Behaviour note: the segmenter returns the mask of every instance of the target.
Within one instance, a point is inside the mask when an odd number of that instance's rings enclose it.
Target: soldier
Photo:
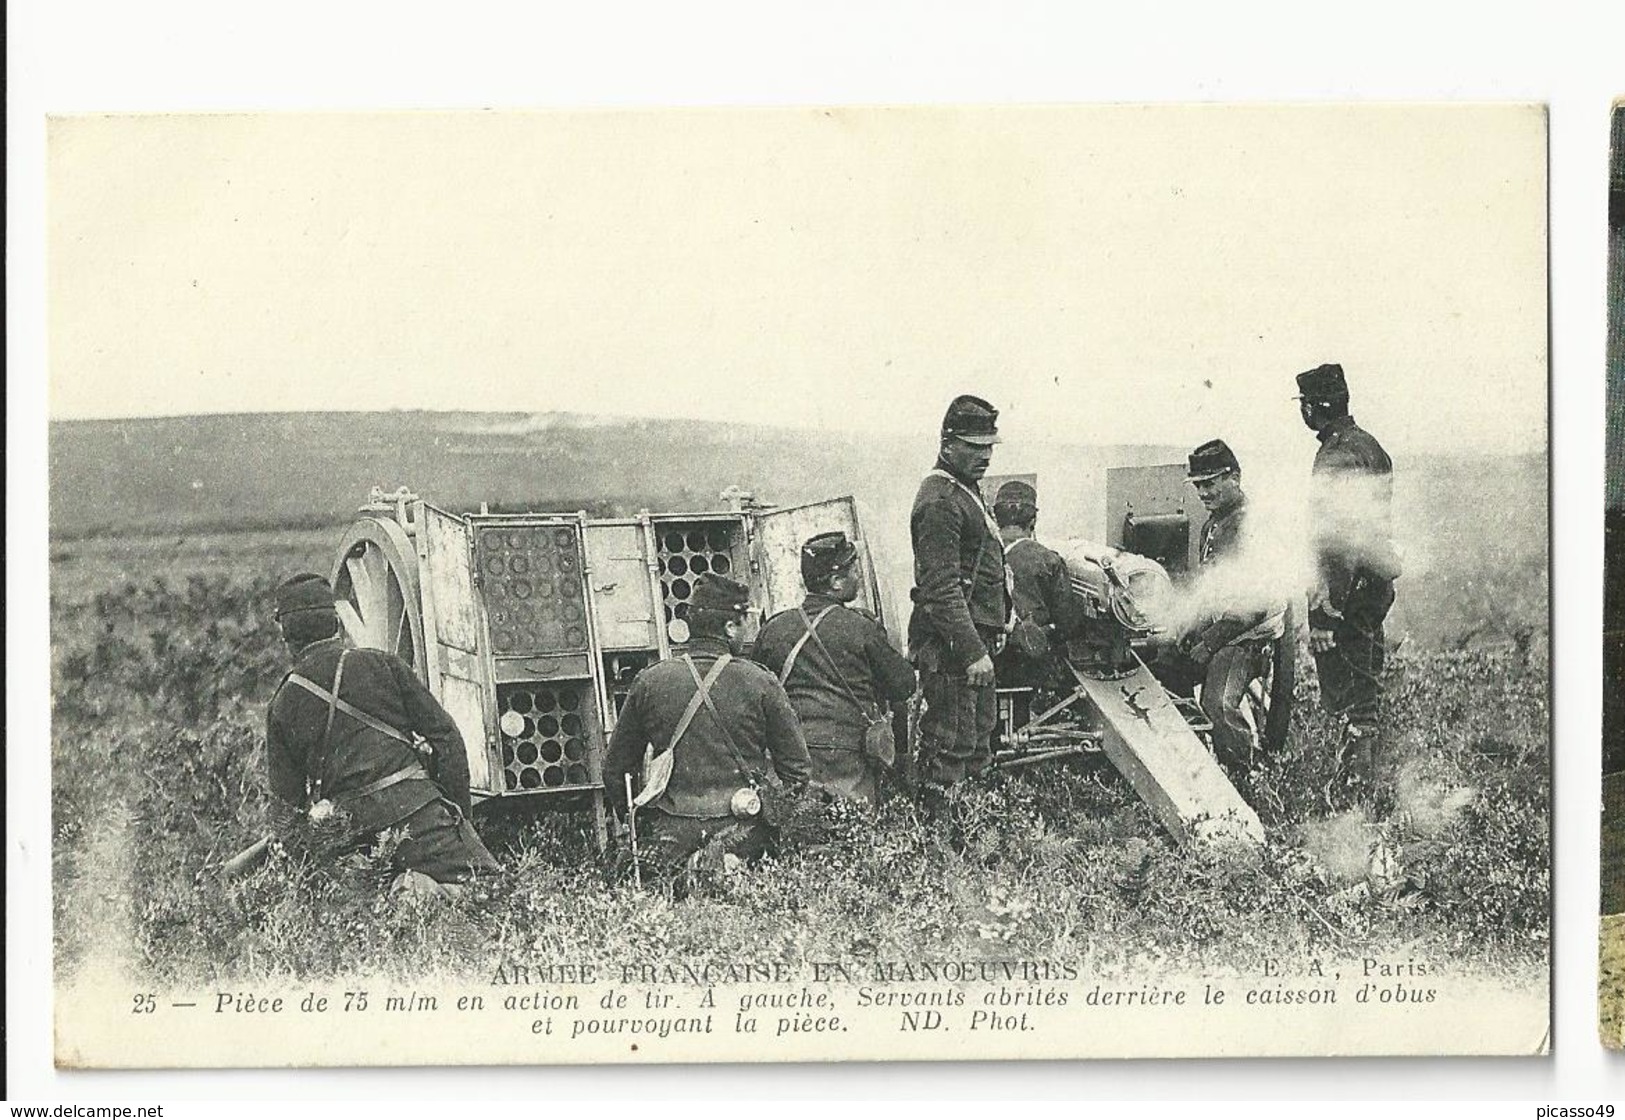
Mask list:
[[[1051,654],[1076,633],[1084,618],[1079,600],[1073,595],[1065,562],[1057,553],[1037,541],[1034,535],[1038,510],[1036,489],[1023,481],[1015,480],[1004,483],[995,496],[993,511],[1003,544],[1005,561],[1011,573],[1013,609],[1017,621],[1009,642],[995,660],[997,680],[1000,688],[1037,688],[1054,684]]]
[[[808,593],[802,606],[777,614],[761,628],[753,656],[779,677],[799,718],[811,757],[813,783],[834,795],[871,804],[879,794],[878,768],[891,765],[891,759],[872,757],[876,748],[865,751],[866,736],[875,735],[889,743],[891,703],[906,701],[914,694],[915,674],[911,663],[895,650],[875,617],[850,605],[859,595],[858,550],[845,534],[836,530],[807,539],[800,553],[802,578]],[[886,725],[871,732],[871,725],[883,720]]]
[[[1383,624],[1395,598],[1394,583],[1401,569],[1391,542],[1392,461],[1377,441],[1357,425],[1348,410],[1349,394],[1342,367],[1329,363],[1297,375],[1301,416],[1320,442],[1312,470],[1312,529],[1317,581],[1309,596],[1310,641],[1318,672],[1323,705],[1348,719],[1348,736],[1340,753],[1339,766],[1355,784],[1369,783],[1375,776],[1382,672],[1385,654]]]
[[[1185,664],[1171,667],[1170,677],[1182,677],[1181,686],[1202,682],[1201,707],[1213,726],[1213,744],[1220,757],[1235,765],[1250,765],[1259,732],[1243,715],[1242,704],[1248,683],[1257,676],[1270,642],[1279,635],[1284,604],[1258,590],[1256,573],[1247,571],[1247,499],[1241,484],[1241,468],[1235,455],[1224,441],[1215,438],[1189,454],[1187,476],[1209,514],[1198,540],[1198,563],[1202,577],[1197,598],[1201,611],[1179,640],[1179,649]]]
[[[997,442],[996,411],[988,402],[972,396],[955,397],[943,418],[938,462],[919,487],[911,517],[915,585],[910,594],[914,605],[908,629],[909,651],[920,673],[923,698],[915,776],[928,806],[935,807],[948,786],[986,767],[991,762],[990,739],[998,716],[993,661],[1010,629],[1010,588],[999,532],[977,489]]]
[[[274,834],[286,844],[329,857],[365,844],[385,828],[405,833],[392,856],[399,871],[393,889],[455,897],[474,875],[495,873],[499,867],[472,827],[468,765],[461,736],[452,719],[402,660],[379,650],[346,648],[340,639],[331,586],[321,575],[302,574],[285,581],[276,592],[276,616],[295,663],[273,696],[268,711],[266,752]],[[427,744],[427,757],[413,736]]]
[[[614,729],[604,766],[605,791],[618,813],[627,808],[627,775],[643,770],[644,791],[651,795],[635,813],[639,858],[657,880],[681,897],[698,883],[710,881],[734,859],[754,859],[766,850],[770,834],[761,797],[771,795],[769,769],[793,792],[807,782],[810,770],[807,748],[793,709],[778,681],[759,665],[737,658],[749,596],[747,586],[709,572],[695,581],[687,618],[690,636],[685,652],[644,670],[636,679]],[[669,763],[661,765],[656,757],[670,751]]]

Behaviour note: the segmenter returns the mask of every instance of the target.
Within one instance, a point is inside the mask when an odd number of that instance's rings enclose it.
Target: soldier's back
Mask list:
[[[1322,443],[1315,457],[1314,472],[1320,474],[1347,472],[1374,475],[1387,475],[1392,473],[1392,460],[1379,441],[1350,417],[1347,423],[1338,425]]]

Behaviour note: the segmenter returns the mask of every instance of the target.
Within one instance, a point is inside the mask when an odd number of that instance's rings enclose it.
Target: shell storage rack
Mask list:
[[[603,762],[614,720],[640,670],[682,648],[688,637],[686,617],[695,579],[710,571],[751,585],[748,638],[766,617],[802,602],[799,545],[811,535],[839,528],[858,543],[865,579],[858,604],[878,613],[881,600],[851,497],[785,508],[764,508],[731,491],[732,509],[589,520],[584,513],[452,513],[430,505],[408,490],[375,491],[341,541],[332,578],[340,617],[350,643],[394,653],[408,662],[456,721],[465,742],[475,803],[524,800],[535,807],[592,808],[600,839],[604,836]]]

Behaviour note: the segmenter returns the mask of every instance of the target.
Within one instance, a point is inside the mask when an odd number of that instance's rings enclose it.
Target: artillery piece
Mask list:
[[[1168,638],[1164,626],[1170,604],[1195,571],[1197,545],[1207,512],[1186,480],[1183,464],[1114,468],[1107,472],[1108,545],[1074,539],[1058,547],[1086,620],[1083,631],[1052,659],[1057,678],[1054,689],[1000,689],[1000,744],[994,764],[1009,768],[1102,750],[1172,835],[1182,841],[1226,836],[1255,841],[1263,840],[1262,824],[1225,775],[1206,743],[1212,725],[1194,698],[1177,694],[1154,674],[1155,653]],[[1256,673],[1248,685],[1243,710],[1264,746],[1273,750],[1284,743],[1289,724],[1296,653],[1293,614],[1289,605],[1258,628]],[[1003,479],[989,478],[983,486],[992,492]]]
[[[763,618],[802,602],[799,545],[817,533],[841,530],[857,543],[863,574],[858,604],[884,621],[884,602],[852,497],[784,508],[760,505],[742,490],[723,494],[727,509],[592,520],[584,513],[451,513],[405,489],[388,494],[376,487],[340,545],[332,579],[341,624],[352,644],[393,652],[408,662],[456,721],[465,742],[475,804],[523,802],[536,807],[592,808],[601,843],[606,835],[602,764],[618,713],[640,669],[681,650],[688,637],[685,619],[694,578],[707,571],[738,576],[752,588],[745,637],[752,640]],[[1017,723],[1005,689],[998,766],[1016,766],[1101,749],[1180,842],[1222,836],[1262,840],[1260,820],[1235,790],[1201,738],[1211,727],[1192,698],[1170,695],[1139,655],[1158,640],[1158,603],[1191,568],[1204,512],[1176,465],[1108,471],[1109,545],[1071,543],[1062,552],[1092,625],[1059,658],[1068,686],[1039,697],[1048,708]],[[1293,628],[1288,611],[1248,693],[1256,728],[1271,746],[1284,738],[1292,690]]]
[[[352,644],[393,652],[409,663],[457,723],[466,748],[476,804],[527,799],[539,806],[592,807],[601,843],[606,831],[602,767],[610,732],[638,670],[681,649],[688,637],[686,618],[694,578],[706,572],[737,575],[753,589],[746,636],[753,638],[761,619],[802,602],[799,545],[816,533],[840,529],[859,542],[865,574],[858,604],[879,614],[882,604],[851,497],[786,508],[761,507],[744,491],[728,490],[723,510],[591,519],[584,513],[451,513],[404,489],[389,494],[376,487],[340,543],[332,580],[341,624]]]

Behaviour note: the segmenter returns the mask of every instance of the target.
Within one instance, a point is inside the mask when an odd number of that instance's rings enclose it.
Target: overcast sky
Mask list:
[[[1012,438],[1191,444],[1219,433],[1243,444],[1272,441],[1297,425],[1291,375],[1326,360],[1346,366],[1357,416],[1392,446],[1417,450],[1540,449],[1546,432],[1545,118],[1540,108],[1367,106],[714,111],[69,118],[52,123],[49,155],[51,416],[61,418],[273,410],[414,408],[584,412],[916,431],[934,425],[953,393],[978,391],[999,405]]]

